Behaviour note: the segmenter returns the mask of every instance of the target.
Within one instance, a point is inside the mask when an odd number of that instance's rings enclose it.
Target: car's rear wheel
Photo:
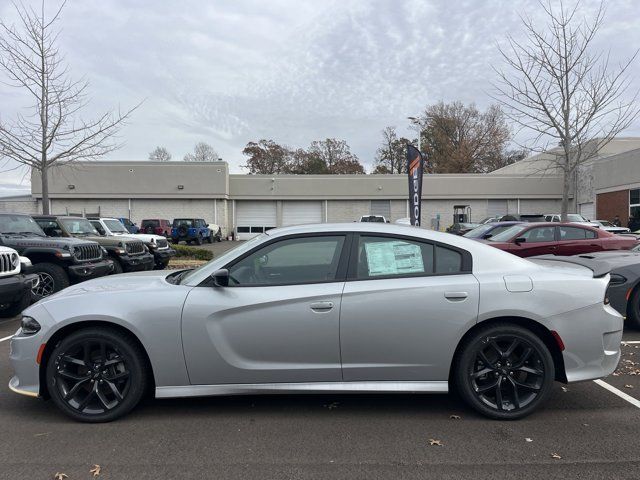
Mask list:
[[[491,418],[507,420],[521,418],[531,413],[544,403],[551,391],[555,375],[553,359],[544,342],[529,330],[515,325],[505,323],[493,325],[479,330],[464,343],[457,359],[454,379],[459,392],[466,403],[481,413]]]
[[[640,329],[640,288],[636,288],[632,294],[628,302],[627,307],[627,315],[625,323],[628,326],[635,329]]]
[[[195,241],[196,245],[201,246],[203,242],[203,239],[200,233],[199,235],[197,235],[194,241]]]
[[[69,286],[69,277],[63,268],[56,264],[44,262],[35,264],[32,269],[32,272],[38,276],[38,283],[32,290],[34,300],[39,300],[63,289]]]
[[[54,349],[47,364],[46,373],[47,387],[52,400],[65,414],[78,421],[95,423],[112,421],[126,414],[136,406],[143,396],[148,385],[147,363],[144,355],[140,348],[132,338],[110,329],[97,327],[77,331],[64,338]]]

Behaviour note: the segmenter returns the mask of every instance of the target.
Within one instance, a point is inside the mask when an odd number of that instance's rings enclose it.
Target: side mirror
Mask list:
[[[490,233],[487,234],[484,234],[482,238],[484,239],[488,239],[492,237],[494,235]]]
[[[226,269],[219,269],[212,274],[211,277],[214,283],[214,286],[219,287],[224,287],[228,286],[229,282],[229,271]]]
[[[522,243],[526,243],[526,238],[524,237],[519,237],[515,239],[515,244],[520,245]]]

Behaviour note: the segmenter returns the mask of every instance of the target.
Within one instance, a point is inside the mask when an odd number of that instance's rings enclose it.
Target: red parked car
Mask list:
[[[628,250],[637,245],[638,241],[635,237],[616,235],[600,229],[571,223],[544,223],[517,224],[497,234],[484,242],[490,245],[521,257],[526,257],[549,254],[560,255],[574,255],[609,250]]]
[[[171,233],[172,225],[168,220],[164,219],[144,219],[141,223],[140,229],[140,233],[162,235],[160,236],[170,237]]]

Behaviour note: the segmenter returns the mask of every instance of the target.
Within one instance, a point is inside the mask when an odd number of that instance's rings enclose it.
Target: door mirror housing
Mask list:
[[[229,282],[229,271],[226,269],[220,269],[211,274],[215,288],[216,287],[224,287],[228,286]]]
[[[492,237],[494,235],[490,233],[487,234],[484,234],[482,238],[484,239],[488,239]]]
[[[522,243],[526,243],[526,238],[524,237],[519,237],[515,239],[515,244],[520,245]]]

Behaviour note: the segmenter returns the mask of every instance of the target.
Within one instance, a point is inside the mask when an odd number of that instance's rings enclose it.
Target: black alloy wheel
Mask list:
[[[127,413],[138,404],[147,387],[146,361],[137,344],[130,338],[107,328],[89,328],[72,333],[61,341],[53,351],[47,364],[46,374],[48,390],[54,402],[65,413],[76,420],[86,422],[105,422],[113,420]]]
[[[32,288],[32,293],[34,301],[40,300],[69,286],[69,278],[65,270],[60,266],[56,264],[46,262],[34,264],[32,272],[38,276],[38,282],[36,286]]]
[[[490,417],[500,419],[516,419],[527,415],[537,408],[549,396],[555,375],[552,357],[544,343],[534,334],[528,330],[514,325],[498,325],[478,332],[464,347],[458,363],[456,378],[458,388],[464,400],[478,411]]]

